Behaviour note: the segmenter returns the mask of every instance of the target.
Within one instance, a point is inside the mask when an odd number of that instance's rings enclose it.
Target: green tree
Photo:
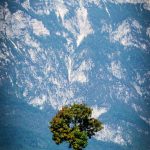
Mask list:
[[[102,123],[98,120],[94,118],[91,117],[92,113],[92,109],[86,105],[84,104],[74,104],[71,106],[64,106],[54,117],[50,123],[49,129],[50,129],[53,134],[53,140],[57,143],[55,144],[59,144],[65,141],[69,143],[69,148],[73,148],[73,150],[81,150],[86,147],[88,143],[88,139],[92,137],[97,132],[103,129]]]

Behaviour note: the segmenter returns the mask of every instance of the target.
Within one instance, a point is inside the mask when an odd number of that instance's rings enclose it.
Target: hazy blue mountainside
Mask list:
[[[64,150],[68,149],[66,144],[59,146],[55,145],[51,138],[51,134],[48,129],[48,122],[62,106],[69,104],[83,102],[92,107],[93,111],[92,116],[100,119],[104,124],[104,129],[96,134],[96,136],[90,140],[87,150],[149,150],[150,148],[150,55],[150,2],[147,0],[51,0],[38,0],[34,1],[28,0],[1,0],[0,3],[0,113],[0,149],[5,150],[47,150],[51,149],[58,150]]]

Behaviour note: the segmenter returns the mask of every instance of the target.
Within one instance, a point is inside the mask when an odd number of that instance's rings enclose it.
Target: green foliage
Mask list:
[[[71,106],[66,106],[61,109],[52,120],[50,123],[49,129],[50,129],[53,134],[53,140],[57,143],[55,144],[59,144],[65,141],[69,143],[69,147],[72,148],[74,149],[72,150],[81,150],[87,146],[88,142],[88,138],[91,138],[95,133],[99,131],[103,128],[102,124],[99,120],[92,118],[91,117],[92,113],[92,109],[88,107],[84,104],[74,104]]]

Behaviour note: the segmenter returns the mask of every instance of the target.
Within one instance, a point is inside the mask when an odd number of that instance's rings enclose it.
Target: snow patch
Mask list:
[[[92,33],[93,31],[90,24],[88,20],[88,14],[87,9],[86,9],[83,7],[82,7],[78,9],[76,13],[77,17],[79,30],[79,34],[77,36],[77,46],[79,46],[81,42],[87,35]]]
[[[74,69],[74,61],[73,57],[69,56],[70,57],[66,57],[66,63],[68,74],[68,80],[70,83],[77,82],[84,83],[88,82],[88,78],[87,71],[92,70],[90,69],[94,66],[93,65],[92,61],[88,60],[87,61],[83,61],[80,66],[76,69]]]
[[[142,112],[143,111],[141,107],[140,106],[136,104],[132,104],[131,107],[137,112]]]
[[[141,40],[139,39],[134,38],[137,37],[137,34],[141,34],[141,29],[142,27],[138,21],[133,19],[131,20],[132,19],[127,19],[125,20],[121,23],[117,25],[116,29],[113,30],[113,29],[112,25],[111,25],[104,23],[104,25],[102,27],[101,31],[102,33],[105,32],[109,34],[109,38],[112,43],[118,42],[124,46],[126,47],[130,47],[133,46],[139,48],[146,49],[146,44],[139,41]],[[136,37],[135,35],[136,33]]]
[[[129,3],[134,4],[145,3],[149,3],[149,0],[109,0],[110,2],[123,3]]]
[[[146,31],[147,36],[150,38],[150,27],[148,27]]]
[[[98,0],[84,0],[85,3],[89,3],[94,4],[97,6],[101,5],[100,4],[100,1]]]
[[[108,1],[113,3],[120,4],[120,3],[123,4],[129,3],[132,4],[143,4],[143,8],[147,10],[150,10],[150,1],[148,0],[108,0]]]
[[[137,93],[141,96],[142,96],[142,90],[140,86],[139,86],[135,83],[133,83],[133,85]]]
[[[36,60],[36,52],[34,50],[30,49],[28,51],[31,59],[34,63]]]
[[[125,21],[121,22],[123,23],[119,25],[116,31],[112,32],[112,34],[110,38],[111,38],[111,41],[119,41],[122,45],[126,46],[130,46],[134,44],[133,43],[132,41],[134,40],[132,34],[131,33],[131,29],[130,25],[126,19]]]
[[[46,101],[47,99],[48,98],[44,95],[42,96],[36,97],[29,101],[29,104],[35,106],[35,107],[40,106],[42,109],[42,107]]]
[[[140,118],[144,121],[150,126],[150,118],[145,118],[147,117],[140,116]]]
[[[5,8],[6,12],[5,12],[6,14],[2,17],[6,17],[5,18],[3,26],[3,32],[7,34],[6,35],[10,38],[14,38],[24,34],[27,31],[29,23],[28,23],[30,19],[31,18],[29,18],[21,11],[20,10],[12,14],[11,13],[8,9],[9,8]],[[3,23],[3,22],[4,21],[0,22]]]
[[[78,47],[83,40],[85,38],[90,34],[94,31],[93,30],[88,19],[88,13],[86,8],[82,6],[76,10],[75,15],[75,16],[69,19],[64,19],[64,15],[68,12],[66,8],[65,10],[66,10],[65,12],[64,9],[62,13],[61,9],[62,10],[62,6],[58,6],[57,11],[60,14],[61,11],[61,16],[63,23],[64,27],[73,34],[76,39],[76,43]]]
[[[111,61],[111,67],[110,68],[113,75],[114,76],[119,79],[121,79],[123,77],[123,73],[120,62],[113,61],[112,63]]]
[[[95,138],[98,140],[105,142],[111,142],[121,145],[128,145],[126,144],[130,142],[130,139],[126,140],[123,136],[123,129],[120,127],[118,127],[115,129],[107,125],[105,125],[103,130],[100,131],[96,133]]]
[[[144,3],[143,6],[144,9],[150,11],[150,1],[148,1]]]
[[[64,18],[65,16],[68,12],[68,10],[65,4],[64,5],[64,1],[60,1],[59,3],[56,3],[55,7],[56,5],[56,13],[58,17],[59,15],[64,23]]]
[[[36,19],[32,19],[30,23],[31,27],[32,25],[33,32],[35,35],[40,36],[46,35],[50,35],[50,31],[49,33],[48,29],[46,29],[43,23],[41,22],[43,21],[39,21]]]
[[[21,4],[23,8],[24,7],[26,10],[30,9],[30,1],[28,0],[26,0]]]
[[[40,1],[42,0],[38,1],[40,0],[34,2],[33,0],[32,5],[31,7],[30,2],[30,0],[25,0],[22,4],[21,2],[22,7],[26,9],[27,10],[29,10],[33,12],[38,15],[49,15],[53,8],[53,2],[48,0]]]
[[[34,48],[38,49],[40,46],[40,44],[35,40],[33,40],[29,33],[25,33],[24,37],[24,41],[26,45],[31,46]]]
[[[99,116],[100,116],[108,111],[108,108],[104,107],[99,107],[96,105],[97,106],[93,106],[92,109],[92,116],[90,117],[95,118],[99,118]]]

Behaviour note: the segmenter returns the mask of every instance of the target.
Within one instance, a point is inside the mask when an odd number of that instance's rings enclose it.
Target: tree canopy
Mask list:
[[[103,128],[102,123],[98,120],[94,118],[90,117],[92,116],[92,109],[86,105],[84,104],[74,104],[70,106],[64,106],[53,118],[51,122],[50,120],[50,124],[49,128],[53,134],[53,140],[57,143],[55,144],[59,144],[65,141],[69,143],[69,148],[71,148],[74,150],[81,150],[86,147],[88,143],[88,139],[92,137],[95,133],[99,131]]]

